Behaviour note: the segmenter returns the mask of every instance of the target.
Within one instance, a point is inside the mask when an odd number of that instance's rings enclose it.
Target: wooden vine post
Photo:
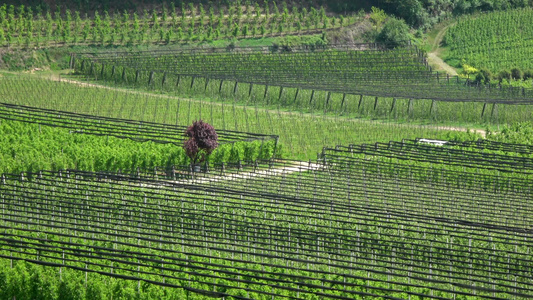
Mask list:
[[[483,106],[482,113],[481,114],[481,118],[483,118],[486,110],[487,104],[487,102],[485,102]]]
[[[430,109],[430,114],[432,117],[436,117],[437,104],[435,100],[432,100],[431,106]]]
[[[181,79],[181,75],[178,75],[178,77],[176,83],[176,89],[179,89],[179,87]]]
[[[325,113],[328,108],[329,103],[331,95],[331,92],[327,92],[326,101],[324,109]]]
[[[312,90],[312,91],[309,103],[310,107],[312,104],[315,92],[315,90]]]
[[[251,94],[253,87],[253,83],[250,83],[249,90],[248,98],[249,96],[250,98]]]
[[[493,118],[497,118],[497,103],[494,103],[492,107],[491,114],[491,118],[493,121]]]
[[[343,111],[343,107],[345,102],[346,97],[346,93],[343,93],[343,96],[340,107],[340,111]]]
[[[264,96],[263,100],[265,100],[268,92],[268,87],[270,86],[266,85],[265,86]]]
[[[154,75],[154,71],[151,71],[149,76],[148,85],[150,86],[152,84]]]

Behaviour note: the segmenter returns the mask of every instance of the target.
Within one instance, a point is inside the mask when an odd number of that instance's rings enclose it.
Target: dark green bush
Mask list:
[[[511,72],[508,70],[503,70],[499,72],[497,78],[500,82],[505,79],[510,80],[511,78]]]
[[[525,71],[523,75],[523,78],[524,80],[533,79],[533,69],[531,69],[526,71]]]
[[[522,80],[523,78],[523,72],[518,68],[515,68],[511,69],[511,78],[517,80]]]
[[[386,44],[388,48],[394,48],[407,45],[410,39],[409,32],[409,27],[404,20],[398,19],[389,19],[385,24],[383,28],[377,37],[377,41]]]
[[[490,70],[489,70],[485,68],[481,68],[477,74],[476,73],[475,82],[477,82],[487,84],[493,79],[493,75]]]

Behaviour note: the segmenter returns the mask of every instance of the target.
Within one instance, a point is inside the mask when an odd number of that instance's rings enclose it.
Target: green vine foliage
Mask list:
[[[88,171],[129,171],[137,169],[150,169],[156,167],[169,167],[186,165],[190,162],[183,148],[172,144],[160,144],[152,142],[137,142],[132,140],[72,133],[66,129],[43,126],[14,121],[1,120],[0,125],[0,150],[0,174],[4,173],[37,172],[41,170],[51,170],[76,169]],[[275,141],[255,141],[222,144],[209,156],[207,161],[211,164],[224,162],[251,161],[259,159],[269,159],[276,153],[275,149],[276,145]]]
[[[86,11],[68,6],[59,6],[53,14],[42,9],[32,9],[23,5],[17,6],[4,4],[0,6],[0,30],[4,31],[4,36],[0,35],[0,46],[13,47],[30,47],[40,45],[53,46],[76,45],[95,45],[99,46],[120,45],[167,44],[185,41],[212,41],[213,39],[263,37],[269,32],[273,35],[306,32],[311,33],[313,29],[308,27],[304,29],[298,25],[299,22],[310,23],[314,21],[316,26],[326,27],[328,19],[320,17],[323,10],[304,10],[295,5],[289,14],[288,8],[283,14],[268,14],[269,6],[276,3],[265,2],[260,5],[246,5],[244,15],[242,6],[234,2],[227,7],[211,1],[206,7],[190,2],[188,6],[158,5],[151,10],[145,9],[142,13],[133,9],[108,10],[105,6]],[[339,17],[331,17],[333,27],[340,27],[355,23],[358,18],[342,16],[342,23]],[[210,12],[209,16],[205,14],[206,9]],[[15,15],[15,10],[22,11]],[[215,7],[218,12],[215,18]]]
[[[500,132],[488,131],[487,135],[487,139],[507,143],[515,143],[520,144],[533,145],[533,124],[530,122],[521,122],[513,124],[505,125]]]

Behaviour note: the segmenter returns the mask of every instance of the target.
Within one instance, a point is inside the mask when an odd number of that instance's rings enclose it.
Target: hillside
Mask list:
[[[22,48],[85,45],[111,46],[165,44],[198,41],[209,41],[233,38],[249,38],[317,33],[327,29],[338,28],[352,24],[357,20],[353,16],[347,17],[326,14],[324,8],[315,9],[313,6],[309,9],[292,6],[290,10],[285,1],[279,8],[275,3],[271,5],[267,2],[262,5],[232,3],[228,6],[221,6],[184,3],[177,7],[170,1],[170,7],[164,6],[150,10],[144,9],[141,13],[125,11],[95,11],[90,15],[83,11],[58,8],[56,11],[35,11],[30,7],[0,5],[0,46]]]
[[[518,68],[523,71],[533,69],[533,29],[531,25],[533,21],[533,8],[495,12],[472,17],[463,17],[453,26],[449,27],[444,39],[444,45],[450,49],[446,61],[462,62],[477,68],[485,68],[495,73],[514,68]]]
[[[438,0],[376,0],[356,1],[328,0],[186,1],[142,0],[122,1],[10,0],[0,5],[0,299],[79,300],[334,300],[374,299],[413,300],[533,299],[533,205],[530,194],[533,189],[533,89],[530,80],[494,80],[486,64],[499,63],[493,56],[478,63],[486,48],[502,57],[517,57],[525,69],[532,46],[518,37],[532,32],[527,25],[531,8],[482,15],[478,12],[516,8],[533,4],[533,0]],[[465,60],[459,75],[435,71],[431,63],[452,52],[457,56],[450,61]],[[483,43],[491,34],[513,46],[512,52]],[[439,48],[450,23],[447,48]],[[425,30],[438,23],[430,34]]]

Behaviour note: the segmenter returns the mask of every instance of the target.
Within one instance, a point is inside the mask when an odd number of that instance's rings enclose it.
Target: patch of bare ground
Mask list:
[[[436,70],[440,71],[444,71],[452,76],[457,76],[458,74],[454,68],[443,61],[439,56],[441,54],[441,50],[440,46],[445,34],[447,30],[452,24],[450,24],[440,29],[433,43],[431,52],[428,53],[428,63]]]

